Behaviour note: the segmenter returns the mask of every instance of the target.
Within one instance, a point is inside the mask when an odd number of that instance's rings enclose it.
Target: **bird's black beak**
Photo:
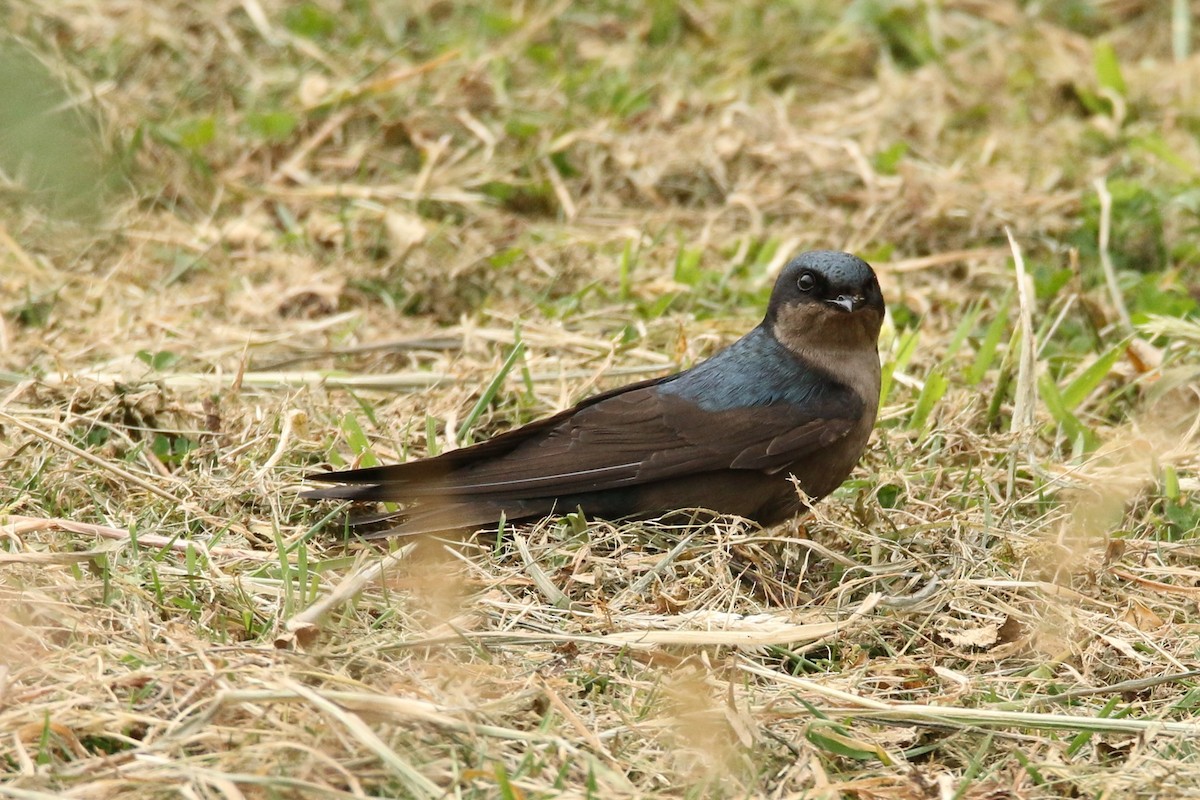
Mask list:
[[[842,309],[847,312],[852,312],[863,306],[865,302],[865,298],[860,295],[849,295],[843,294],[834,299],[827,300],[828,303]]]

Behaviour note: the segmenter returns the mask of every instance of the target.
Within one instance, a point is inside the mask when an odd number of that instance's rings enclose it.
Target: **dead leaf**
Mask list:
[[[236,218],[231,220],[221,227],[220,236],[226,244],[235,249],[248,249],[253,250],[269,248],[275,239],[275,226],[266,214],[262,212]]]
[[[1163,355],[1159,349],[1138,337],[1130,341],[1126,353],[1138,374],[1143,374],[1158,368],[1162,365]]]
[[[428,233],[427,228],[423,221],[416,216],[390,210],[384,214],[384,224],[388,237],[393,257],[402,257],[415,246],[424,241]]]
[[[37,745],[49,735],[64,752],[70,752],[75,758],[87,758],[91,755],[84,746],[74,731],[68,726],[53,721],[36,721],[20,726],[15,733],[22,743],[29,745]]]
[[[1008,616],[998,630],[998,644],[1006,644],[1018,641],[1024,636],[1024,625],[1014,617]]]
[[[1137,600],[1133,600],[1130,606],[1121,617],[1124,621],[1143,631],[1155,630],[1164,625],[1165,621],[1150,608]]]
[[[317,73],[309,73],[301,80],[297,95],[303,107],[312,108],[323,102],[330,93],[331,84],[327,78]]]
[[[939,633],[943,638],[956,647],[964,649],[987,649],[1000,641],[1000,626],[994,623],[988,623],[984,625],[956,630],[944,630]]]

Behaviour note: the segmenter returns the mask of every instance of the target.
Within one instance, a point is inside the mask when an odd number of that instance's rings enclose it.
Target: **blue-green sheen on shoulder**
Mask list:
[[[690,400],[706,411],[723,411],[738,408],[750,408],[782,403],[800,407],[820,401],[841,387],[823,372],[801,361],[776,340],[764,327],[760,326],[714,357],[659,385],[658,391]]]

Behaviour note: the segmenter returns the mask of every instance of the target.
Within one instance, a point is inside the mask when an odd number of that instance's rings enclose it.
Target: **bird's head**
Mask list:
[[[785,266],[777,280],[769,302],[765,323],[780,342],[797,351],[810,351],[814,349],[876,346],[885,310],[879,283],[871,266],[858,257],[840,251],[810,251],[795,257]]]

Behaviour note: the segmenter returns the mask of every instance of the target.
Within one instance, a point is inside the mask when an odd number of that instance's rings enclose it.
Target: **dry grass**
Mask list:
[[[13,37],[0,52],[0,139],[0,543],[0,797],[1023,797],[1200,797],[1200,534],[1196,300],[1200,265],[1200,56],[1166,5],[1132,1],[820,3],[519,3],[482,10],[463,2],[15,0],[5,11]],[[765,532],[729,520],[690,528],[558,520],[465,543],[424,540],[382,550],[338,541],[338,511],[297,502],[302,474],[324,463],[398,459],[444,449],[559,409],[598,388],[699,360],[755,323],[775,269],[795,250],[821,246],[856,250],[877,264],[893,316],[881,346],[889,385],[874,446],[854,478],[807,520]],[[524,348],[488,403],[477,402],[515,346]],[[1029,279],[1020,290],[1006,227]]]

